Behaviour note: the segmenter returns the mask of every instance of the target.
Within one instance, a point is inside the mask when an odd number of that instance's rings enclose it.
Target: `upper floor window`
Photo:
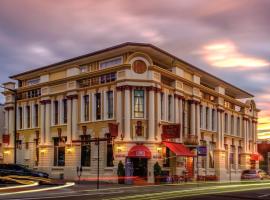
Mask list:
[[[225,113],[225,117],[223,118],[225,118],[225,122],[224,127],[225,130],[224,130],[226,134],[228,131],[228,115],[229,114]]]
[[[85,95],[84,98],[84,119],[85,121],[89,121],[89,95]]]
[[[200,128],[204,127],[203,126],[203,107],[204,106],[200,105]]]
[[[231,115],[231,134],[234,134],[234,117],[235,116]]]
[[[161,103],[160,101],[161,116],[161,120],[164,120],[164,93],[161,93],[160,99]]]
[[[168,120],[171,121],[172,119],[172,95],[169,95],[168,98]]]
[[[95,94],[96,106],[95,104],[96,108],[96,120],[100,120],[101,118],[101,93],[97,93]]]
[[[26,81],[26,85],[28,86],[35,85],[39,83],[40,83],[40,78],[34,78],[36,79],[31,79]]]
[[[206,117],[205,115],[206,119],[206,129],[209,129],[209,125],[210,127],[209,122],[209,117],[208,119],[209,113],[209,107],[206,107]]]
[[[86,65],[81,66],[79,68],[81,73],[84,73],[89,71],[89,67]]]
[[[107,116],[108,120],[109,119],[113,118],[113,91],[107,91],[107,113],[108,111]]]
[[[240,117],[237,117],[237,135],[240,136]]]
[[[39,125],[39,121],[38,123],[39,119],[39,108],[38,104],[35,104],[34,109],[34,116],[35,114],[34,119],[35,127],[38,127]]]
[[[67,123],[67,99],[63,99],[63,123]]]
[[[215,126],[216,120],[215,121],[216,117],[216,113],[215,109],[212,109],[212,130],[215,130]]]
[[[123,61],[122,57],[117,57],[115,58],[114,58],[102,61],[99,63],[100,69],[102,69],[114,66],[119,65],[123,63]]]
[[[23,127],[23,111],[22,107],[19,107],[19,128],[22,129]]]
[[[137,118],[143,118],[144,116],[144,90],[134,90],[134,117]]]
[[[59,102],[58,101],[54,101],[54,123],[56,126],[59,122]]]
[[[31,117],[30,112],[30,106],[26,106],[27,122],[27,128],[30,128],[30,120],[31,122],[30,117]]]

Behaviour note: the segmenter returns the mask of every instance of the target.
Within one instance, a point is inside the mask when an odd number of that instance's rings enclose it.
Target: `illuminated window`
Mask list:
[[[144,90],[134,90],[134,117],[137,118],[143,118],[144,116]]]

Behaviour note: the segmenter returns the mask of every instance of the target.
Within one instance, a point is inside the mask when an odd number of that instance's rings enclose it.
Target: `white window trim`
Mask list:
[[[142,89],[144,92],[144,117],[143,118],[139,118],[134,116],[134,90],[135,90],[137,89],[132,89],[131,96],[132,94],[132,119],[146,119],[147,112],[146,114],[147,110],[146,112],[146,97],[147,99],[146,94],[146,89]]]
[[[117,56],[119,57],[115,57],[108,59],[100,61],[99,60],[98,66],[99,64],[99,69],[104,69],[106,68],[101,68],[101,64],[106,63],[104,62],[109,62],[120,58],[121,60],[121,64],[123,64],[123,56]],[[108,68],[111,67],[116,66],[118,65],[110,65],[112,66],[108,66]]]

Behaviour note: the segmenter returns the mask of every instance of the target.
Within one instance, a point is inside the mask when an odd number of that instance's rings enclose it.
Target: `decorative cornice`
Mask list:
[[[14,107],[13,106],[9,106],[4,108],[6,112],[7,111],[14,110]]]
[[[217,112],[219,112],[223,113],[224,111],[224,109],[222,108],[217,108]]]
[[[183,96],[178,94],[174,94],[174,97],[179,99],[180,101],[180,99],[184,100],[186,98]]]
[[[65,97],[69,100],[78,99],[78,95],[76,94],[72,94],[74,95],[69,95]]]
[[[200,102],[194,99],[190,99],[187,101],[191,104],[196,104],[194,105],[200,104]]]
[[[51,104],[51,100],[49,99],[45,100],[42,100],[41,99],[40,104],[44,105],[49,104]]]

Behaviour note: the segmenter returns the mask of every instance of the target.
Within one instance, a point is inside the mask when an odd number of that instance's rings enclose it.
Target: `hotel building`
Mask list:
[[[16,162],[34,168],[48,172],[53,177],[62,176],[66,179],[77,179],[77,166],[82,166],[82,178],[96,177],[98,164],[101,177],[117,177],[117,167],[120,160],[125,164],[127,160],[133,163],[134,175],[138,176],[147,177],[148,182],[154,182],[154,164],[158,162],[164,172],[170,175],[182,175],[186,172],[190,177],[215,175],[219,180],[240,179],[242,169],[256,168],[258,163],[256,159],[257,119],[258,110],[251,94],[204,71],[151,44],[137,43],[126,43],[115,46],[9,77],[17,82],[17,88],[13,82],[3,83],[5,87],[18,90],[17,123],[16,145],[14,142],[14,94],[8,90],[4,90],[5,100],[5,139],[1,143],[3,154],[2,163],[14,163],[14,149],[16,149]],[[90,140],[95,138],[108,139],[100,142],[100,158],[98,163],[98,144]]]

